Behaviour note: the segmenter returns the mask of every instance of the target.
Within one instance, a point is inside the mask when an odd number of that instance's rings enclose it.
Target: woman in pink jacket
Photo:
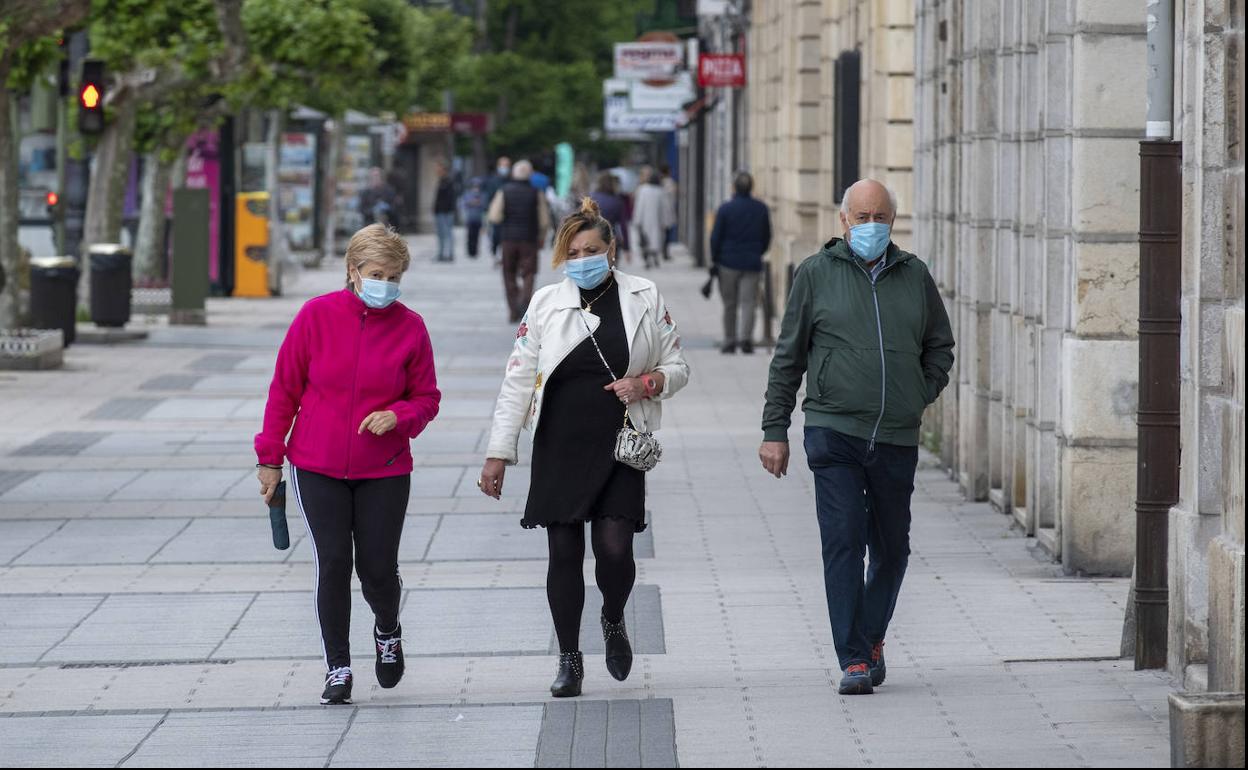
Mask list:
[[[374,223],[354,234],[346,250],[347,288],[309,300],[295,318],[279,351],[261,431],[255,438],[261,493],[268,503],[281,480],[283,460],[290,462],[290,488],[307,526],[316,564],[315,601],[327,671],[322,704],[351,703],[352,676],[349,638],[353,547],[364,596],[375,616],[376,674],[382,688],[395,687],[404,673],[399,616],[402,583],[398,571],[398,550],[407,506],[413,462],[409,444],[438,413],[440,399],[430,339],[421,316],[398,302],[399,280],[411,262],[406,242],[394,231]]]

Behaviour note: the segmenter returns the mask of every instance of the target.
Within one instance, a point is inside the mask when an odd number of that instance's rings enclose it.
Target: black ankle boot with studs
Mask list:
[[[575,697],[581,695],[583,678],[584,678],[583,657],[580,651],[560,654],[558,672],[555,680],[551,687],[551,694],[555,697]]]
[[[633,660],[633,653],[623,617],[617,622],[608,621],[604,614],[601,618],[601,623],[605,645],[606,666],[610,674],[618,681],[624,681],[629,676]]]

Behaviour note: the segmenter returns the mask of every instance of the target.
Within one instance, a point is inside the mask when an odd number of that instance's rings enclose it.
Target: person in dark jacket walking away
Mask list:
[[[533,166],[526,159],[515,163],[511,179],[501,187],[490,203],[488,220],[497,226],[501,242],[504,289],[511,323],[518,323],[527,309],[533,293],[539,251],[550,223],[549,214],[544,195],[529,183]]]
[[[721,353],[734,354],[739,344],[742,353],[753,353],[753,329],[760,276],[763,269],[762,257],[769,247],[772,234],[768,206],[751,195],[754,180],[748,172],[739,172],[734,179],[735,196],[718,208],[710,240],[713,269],[717,273],[724,306],[723,324],[724,338]]]
[[[454,223],[456,207],[456,195],[454,182],[448,166],[442,161],[436,165],[439,179],[434,204],[434,211],[438,240],[438,262],[453,262]]]
[[[621,244],[622,251],[626,242],[624,238],[627,229],[625,217],[626,204],[623,198],[617,194],[618,182],[615,176],[608,172],[603,172],[597,177],[595,190],[590,196],[599,207],[602,218],[609,222],[615,235],[616,243]]]
[[[460,204],[467,230],[467,253],[469,258],[476,259],[479,253],[479,240],[485,211],[488,201],[482,189],[482,184],[480,178],[474,177],[469,182],[468,188],[460,198]]]
[[[393,226],[399,212],[398,195],[394,187],[387,183],[380,167],[371,167],[369,171],[369,186],[359,194],[359,210],[365,225],[377,223],[387,226]]]
[[[488,177],[484,182],[482,188],[487,205],[493,200],[499,189],[511,179],[512,164],[510,158],[506,156],[500,156],[497,161],[496,173]],[[501,242],[498,226],[491,224],[489,230],[491,241],[491,253],[494,258],[496,267],[500,264],[498,255]]]
[[[907,566],[913,489],[922,414],[948,384],[954,341],[943,300],[925,264],[890,241],[897,199],[880,182],[862,179],[845,191],[840,217],[846,240],[835,238],[797,267],[770,371],[762,424],[765,437],[759,452],[763,467],[778,478],[786,474],[789,458],[788,429],[802,375],[806,375],[804,446],[808,464],[814,475],[817,513],[821,534],[826,596],[835,647],[842,672],[840,694],[869,694],[885,680],[884,641]],[[864,554],[870,553],[864,582]]]

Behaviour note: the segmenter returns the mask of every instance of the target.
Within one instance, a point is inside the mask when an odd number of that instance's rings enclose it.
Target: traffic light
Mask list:
[[[93,60],[83,60],[82,75],[78,91],[78,129],[81,134],[92,135],[102,133],[104,126],[103,100],[104,96],[104,62]]]
[[[58,193],[54,191],[48,191],[45,196],[47,212],[50,216],[54,215],[57,211],[60,200]]]

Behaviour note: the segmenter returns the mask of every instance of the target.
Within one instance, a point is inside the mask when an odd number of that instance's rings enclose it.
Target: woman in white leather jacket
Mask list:
[[[506,466],[516,463],[519,432],[526,426],[534,435],[530,488],[522,527],[546,527],[550,557],[546,589],[561,652],[558,675],[550,690],[555,697],[579,696],[584,672],[578,637],[584,597],[585,522],[590,522],[597,583],[605,599],[601,618],[608,670],[617,681],[627,678],[633,658],[622,615],[636,575],[632,549],[634,533],[645,530],[645,473],[614,460],[616,434],[627,419],[637,431],[652,432],[660,428],[662,402],[684,387],[689,375],[676,327],[654,282],[615,270],[616,244],[613,229],[592,199],[584,198],[580,210],[564,220],[556,240],[553,264],[564,268],[565,280],[537,291],[518,330],[494,414],[486,460],[478,484],[485,494],[497,499],[501,495]]]

